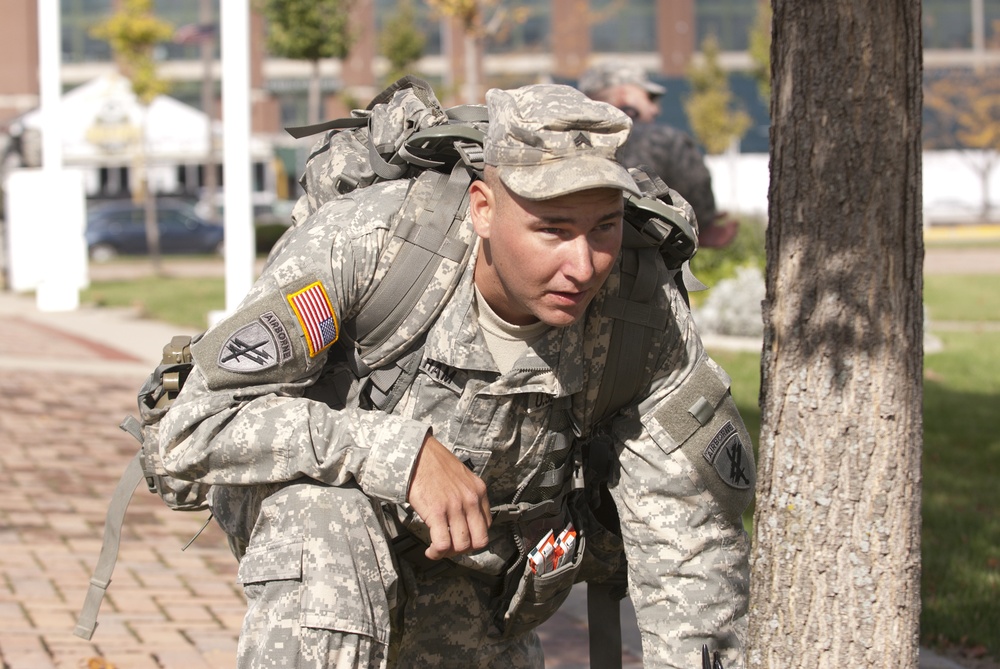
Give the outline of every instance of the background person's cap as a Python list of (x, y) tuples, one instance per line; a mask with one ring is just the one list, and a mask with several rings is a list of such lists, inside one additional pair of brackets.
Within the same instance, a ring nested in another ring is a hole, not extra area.
[(631, 84), (639, 86), (652, 96), (660, 96), (666, 92), (666, 88), (650, 80), (644, 69), (627, 63), (612, 61), (603, 61), (587, 69), (579, 79), (578, 88), (589, 96), (617, 85)]
[(489, 116), (489, 128), (484, 147), (486, 163), (495, 167), (503, 183), (516, 194), (529, 200), (541, 200), (595, 188), (613, 188), (639, 195), (638, 188), (626, 169), (615, 158), (616, 152), (627, 139), (632, 123), (630, 117), (611, 105), (592, 100), (573, 87), (553, 84), (538, 84), (511, 90), (491, 89), (485, 94)]

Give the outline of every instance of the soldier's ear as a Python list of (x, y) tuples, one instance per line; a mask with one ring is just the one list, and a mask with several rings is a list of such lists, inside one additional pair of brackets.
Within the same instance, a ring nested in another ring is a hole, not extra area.
[(482, 238), (489, 238), (491, 229), (496, 211), (496, 194), (484, 180), (477, 179), (469, 187), (470, 214), (476, 234)]

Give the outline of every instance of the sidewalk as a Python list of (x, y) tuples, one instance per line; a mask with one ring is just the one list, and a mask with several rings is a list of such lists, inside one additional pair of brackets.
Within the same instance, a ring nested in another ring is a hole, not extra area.
[[(33, 299), (0, 292), (0, 498), (0, 665), (6, 669), (224, 669), (235, 667), (235, 647), (246, 602), (236, 580), (236, 566), (220, 530), (212, 523), (186, 551), (180, 551), (208, 519), (207, 512), (189, 514), (169, 511), (158, 499), (139, 488), (127, 514), (115, 577), (101, 610), (99, 626), (91, 643), (71, 635), (100, 547), (107, 504), (119, 476), (138, 445), (116, 426), (126, 414), (135, 412), (135, 392), (160, 358), (162, 347), (175, 334), (194, 334), (179, 327), (138, 319), (130, 310), (82, 308), (73, 312), (39, 313)], [(548, 669), (583, 669), (589, 666), (585, 590), (578, 585), (563, 608), (540, 631)], [(633, 611), (626, 600), (622, 614), (626, 669), (641, 667), (639, 638)], [(919, 669), (961, 669), (960, 665), (922, 650)]]

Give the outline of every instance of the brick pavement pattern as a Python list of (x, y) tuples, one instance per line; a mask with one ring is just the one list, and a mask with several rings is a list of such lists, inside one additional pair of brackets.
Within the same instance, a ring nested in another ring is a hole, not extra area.
[[(138, 446), (115, 426), (127, 413), (134, 412), (135, 393), (143, 378), (130, 373), (97, 374), (6, 368), (0, 376), (0, 537), (0, 658), (5, 669), (102, 667), (124, 669), (222, 669), (235, 666), (235, 646), (246, 602), (235, 580), (236, 565), (220, 531), (212, 524), (186, 552), (181, 550), (205, 522), (209, 514), (171, 512), (156, 497), (139, 489), (127, 514), (118, 564), (91, 643), (71, 635), (101, 544), (106, 506), (119, 476)], [(0, 356), (24, 358), (35, 355), (66, 360), (95, 357), (112, 362), (130, 357), (89, 340), (14, 318), (0, 322)]]

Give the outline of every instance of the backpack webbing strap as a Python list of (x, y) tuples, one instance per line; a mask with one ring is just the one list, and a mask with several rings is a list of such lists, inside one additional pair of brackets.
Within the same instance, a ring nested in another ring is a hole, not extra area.
[(112, 575), (117, 559), (122, 525), (127, 508), (137, 486), (145, 480), (141, 460), (141, 449), (129, 463), (122, 475), (115, 489), (107, 512), (102, 546), (86, 597), (74, 630), (74, 635), (90, 641), (97, 626), (97, 616)]
[[(392, 180), (401, 178), (406, 172), (409, 166), (405, 162), (401, 163), (391, 163), (383, 158), (374, 142), (369, 139), (369, 164), (376, 175), (385, 180)], [(394, 160), (401, 159), (394, 154), (389, 160)]]
[[(669, 316), (667, 311), (653, 306), (651, 302), (658, 284), (656, 256), (658, 252), (654, 247), (641, 248), (623, 249), (623, 262), (622, 281), (618, 295), (609, 296), (603, 305), (602, 315), (613, 319), (611, 340), (593, 414), (596, 425), (632, 401), (648, 380), (643, 378), (642, 372), (656, 332), (666, 328)], [(635, 278), (630, 281), (632, 272)]]
[[(384, 90), (372, 100), (366, 108), (366, 111), (371, 111), (375, 106), (388, 102), (397, 91), (408, 88), (413, 89), (418, 98), (429, 107), (439, 106), (434, 96), (432, 87), (425, 81), (412, 75), (405, 75)], [(369, 123), (367, 116), (360, 116), (335, 119), (305, 126), (285, 127), (286, 132), (294, 138), (299, 139), (325, 131), (337, 129), (357, 128)]]
[(345, 117), (326, 121), (315, 124), (304, 126), (286, 127), (285, 131), (295, 139), (299, 139), (330, 130), (338, 130), (361, 127), (368, 124), (368, 118), (364, 117)]
[[(356, 317), (357, 340), (364, 351), (374, 351), (387, 343), (414, 310), (415, 305), (425, 296), (426, 289), (444, 258), (460, 264), (471, 248), (455, 234), (464, 218), (463, 203), (472, 177), (462, 163), (457, 163), (448, 176), (432, 171), (424, 172), (421, 177), (430, 180), (430, 192), (437, 194), (430, 202), (417, 203), (416, 211), (407, 203), (395, 234), (405, 241), (368, 302)], [(437, 314), (437, 310), (425, 314), (426, 320), (414, 335), (424, 332)], [(365, 356), (365, 363), (378, 366), (377, 361)]]
[(393, 365), (373, 371), (368, 378), (368, 396), (374, 407), (379, 410), (390, 414), (407, 388), (414, 382), (422, 355), (423, 345), (421, 344), (414, 349), (396, 361)]
[[(656, 332), (661, 331), (668, 325), (669, 313), (652, 305), (659, 284), (657, 256), (659, 252), (656, 247), (642, 244), (630, 244), (623, 249), (621, 279), (618, 295), (608, 295), (602, 308), (602, 315), (613, 319), (612, 334), (593, 414), (594, 425), (608, 418), (635, 398), (648, 380), (642, 374)], [(624, 597), (627, 571), (623, 569), (606, 581), (587, 584), (588, 625), (590, 666), (602, 669), (622, 669), (622, 643), (619, 601)]]

